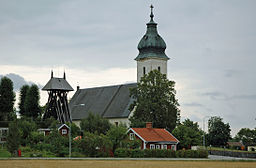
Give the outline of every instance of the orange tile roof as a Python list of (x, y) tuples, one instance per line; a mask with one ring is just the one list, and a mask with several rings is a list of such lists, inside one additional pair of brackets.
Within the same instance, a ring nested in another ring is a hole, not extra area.
[(179, 142), (173, 135), (166, 130), (165, 129), (155, 128), (132, 128), (133, 132), (134, 131), (146, 141), (149, 142), (164, 141)]

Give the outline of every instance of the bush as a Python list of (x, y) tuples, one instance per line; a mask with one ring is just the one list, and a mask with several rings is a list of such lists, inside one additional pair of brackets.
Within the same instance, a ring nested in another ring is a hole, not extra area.
[(85, 132), (84, 139), (81, 140), (76, 142), (78, 146), (81, 150), (81, 152), (87, 156), (92, 157), (104, 157), (109, 156), (109, 150), (112, 148), (110, 140), (104, 135), (103, 134), (99, 135), (90, 133), (89, 132)]
[(152, 150), (148, 149), (144, 149), (144, 156), (145, 158), (149, 158), (152, 157)]
[(117, 157), (130, 157), (130, 153), (129, 149), (123, 148), (117, 148), (115, 151), (114, 156)]
[(132, 150), (131, 151), (131, 157), (134, 158), (143, 158), (144, 156), (144, 154), (143, 150), (139, 149), (134, 149)]
[(199, 150), (199, 158), (208, 158), (208, 151), (206, 150)]

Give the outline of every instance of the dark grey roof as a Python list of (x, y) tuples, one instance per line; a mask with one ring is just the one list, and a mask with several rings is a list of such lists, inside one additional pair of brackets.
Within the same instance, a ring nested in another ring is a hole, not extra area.
[(99, 114), (101, 116), (105, 118), (125, 118), (129, 116), (130, 112), (128, 109), (130, 105), (133, 101), (133, 99), (129, 97), (130, 93), (129, 88), (132, 88), (137, 86), (136, 82), (131, 84), (127, 84), (111, 86), (106, 86), (93, 88), (81, 89), (77, 90), (73, 97), (72, 98), (69, 104), (69, 106), (71, 110), (72, 119), (75, 120), (79, 120), (87, 117), (89, 113), (90, 112), (95, 114)]
[(52, 77), (48, 82), (42, 89), (43, 90), (62, 90), (69, 91), (73, 91), (73, 89), (69, 84), (64, 78), (58, 78)]

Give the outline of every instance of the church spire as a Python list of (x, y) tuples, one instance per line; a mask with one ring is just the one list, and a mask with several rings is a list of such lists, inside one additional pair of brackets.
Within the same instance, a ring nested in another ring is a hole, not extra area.
[(151, 12), (150, 16), (151, 18), (150, 22), (154, 22), (153, 19), (154, 15), (153, 12), (153, 8), (154, 8), (152, 4), (151, 3), (150, 9), (151, 7)]
[(150, 18), (151, 18), (149, 23), (146, 24), (147, 26), (146, 34), (143, 36), (138, 45), (139, 54), (135, 59), (136, 61), (149, 58), (157, 58), (167, 60), (169, 59), (165, 53), (166, 45), (164, 41), (160, 35), (158, 34), (157, 27), (157, 23), (154, 22), (153, 17), (154, 19), (153, 8), (154, 8), (152, 4), (150, 7), (151, 9)]
[(135, 59), (137, 62), (137, 82), (140, 82), (141, 77), (142, 77), (146, 74), (155, 69), (159, 71), (163, 74), (167, 74), (167, 66), (168, 56), (165, 54), (166, 44), (162, 38), (158, 33), (157, 28), (157, 24), (154, 20), (153, 5), (151, 5), (150, 8), (150, 21), (146, 24), (147, 26), (146, 32), (145, 34), (140, 41), (137, 48), (138, 48), (139, 52), (139, 53)]

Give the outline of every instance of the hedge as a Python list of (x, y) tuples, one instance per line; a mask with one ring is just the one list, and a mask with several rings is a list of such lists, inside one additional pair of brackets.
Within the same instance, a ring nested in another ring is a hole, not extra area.
[(139, 149), (135, 149), (117, 148), (114, 154), (115, 157), (122, 157), (141, 158), (207, 158), (208, 156), (208, 151), (204, 150), (180, 150), (176, 151), (170, 150), (162, 150), (158, 149), (154, 150), (147, 149), (143, 150)]

